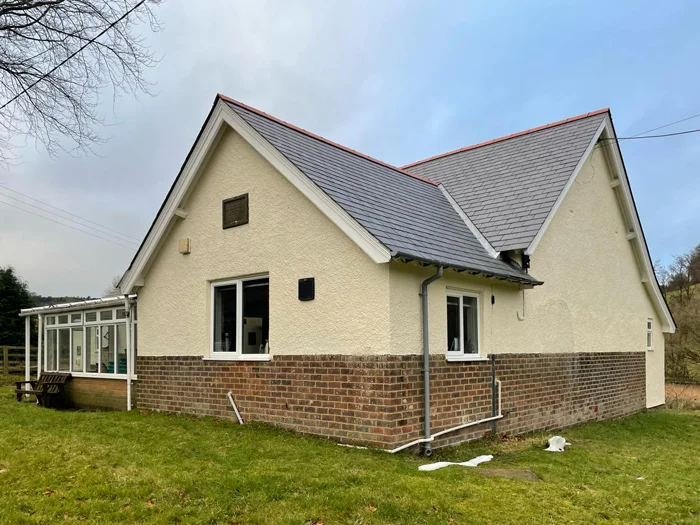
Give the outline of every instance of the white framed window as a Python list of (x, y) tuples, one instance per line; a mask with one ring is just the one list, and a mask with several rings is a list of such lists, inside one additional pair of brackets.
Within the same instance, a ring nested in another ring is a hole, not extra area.
[(209, 358), (216, 359), (269, 360), (269, 279), (266, 275), (211, 283), (211, 341)]
[(653, 322), (651, 318), (650, 317), (647, 321), (646, 341), (648, 350), (653, 350)]
[[(42, 367), (44, 371), (63, 371), (90, 377), (118, 377), (125, 378), (127, 374), (127, 321), (126, 308), (119, 307), (81, 312), (74, 312), (52, 316), (52, 322), (44, 324), (44, 356)], [(133, 363), (137, 342), (136, 321), (132, 319), (130, 332), (132, 353), (131, 358)]]
[(447, 360), (473, 360), (482, 358), (481, 353), (480, 306), (479, 295), (475, 293), (448, 290), (447, 295)]

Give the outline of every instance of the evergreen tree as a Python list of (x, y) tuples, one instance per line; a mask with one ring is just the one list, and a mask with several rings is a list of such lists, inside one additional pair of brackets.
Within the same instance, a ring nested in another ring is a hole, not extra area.
[(12, 267), (0, 268), (0, 345), (23, 345), (25, 340), (25, 320), (18, 315), (21, 309), (33, 306), (33, 302), (29, 291), (28, 284), (19, 278)]

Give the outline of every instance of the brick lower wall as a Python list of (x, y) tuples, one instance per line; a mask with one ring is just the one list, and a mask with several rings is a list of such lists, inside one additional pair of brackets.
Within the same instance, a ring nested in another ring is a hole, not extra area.
[(70, 382), (66, 385), (66, 392), (69, 398), (76, 407), (82, 409), (125, 410), (127, 401), (126, 385), (126, 381), (122, 379), (93, 378), (73, 377)]
[[(421, 437), (423, 430), (423, 401), (422, 356), (389, 356), (306, 355), (302, 356), (275, 356), (271, 362), (228, 362), (203, 360), (198, 357), (138, 357), (136, 367), (135, 400), (140, 408), (236, 419), (225, 394), (231, 391), (244, 418), (271, 423), (297, 431), (335, 438), (343, 442), (359, 442), (387, 448)], [(627, 353), (531, 354), (501, 354), (497, 356), (496, 375), (502, 383), (502, 406), (505, 417), (497, 423), (497, 432), (516, 433), (569, 426), (580, 422), (619, 417), (645, 408), (645, 352)], [(490, 416), (492, 399), (490, 362), (446, 362), (444, 356), (431, 356), (431, 416), (433, 432)], [(484, 435), (490, 424), (481, 424), (447, 436), (434, 444), (438, 446)]]

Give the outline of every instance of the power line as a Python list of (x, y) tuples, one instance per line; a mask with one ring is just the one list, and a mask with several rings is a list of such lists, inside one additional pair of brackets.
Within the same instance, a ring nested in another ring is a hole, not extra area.
[(600, 141), (607, 140), (612, 140), (616, 141), (627, 140), (635, 140), (648, 139), (669, 137), (689, 134), (696, 133), (700, 132), (700, 129), (692, 129), (679, 132), (673, 133), (654, 135), (636, 136), (625, 137), (621, 137), (601, 138)]
[[(3, 185), (0, 189), (0, 193), (9, 198), (24, 202), (13, 197), (2, 193), (2, 190), (7, 190), (37, 202), (66, 214), (77, 218), (83, 221), (94, 225), (119, 235), (127, 239), (135, 241), (136, 243), (140, 243), (140, 240), (127, 235), (80, 216), (62, 209), (40, 200)], [(73, 222), (77, 222), (65, 217), (60, 217)], [(89, 228), (96, 229), (86, 225), (81, 225)], [(50, 213), (54, 213), (47, 210), (41, 210)], [(30, 203), (24, 203), (32, 206)], [(99, 232), (103, 234), (107, 232)]]
[[(125, 242), (131, 244), (135, 244), (130, 241), (120, 238), (87, 225), (78, 222), (74, 220), (57, 214), (49, 210), (44, 209), (31, 203), (26, 202), (22, 200), (0, 192), (0, 195), (14, 200), (27, 206), (29, 206), (57, 218), (74, 223), (79, 226), (93, 230), (94, 233), (105, 235), (114, 240), (121, 242)], [(84, 231), (83, 229), (78, 231)]]
[(644, 135), (651, 132), (666, 128), (685, 121), (700, 117), (700, 113), (693, 115), (683, 119), (675, 121), (665, 125), (650, 129), (632, 136), (633, 137), (637, 137), (641, 135)]
[(47, 220), (86, 234), (100, 239), (129, 249), (135, 252), (136, 248), (125, 245), (111, 239), (105, 238), (92, 233), (72, 226), (67, 224), (62, 223), (51, 218), (14, 205), (4, 201), (0, 200), (0, 204), (1, 203), (6, 205)]
[(100, 37), (128, 16), (132, 12), (145, 3), (146, 0), (141, 0), (116, 20), (108, 25), (106, 28), (90, 39), (83, 45), (53, 68), (41, 76), (35, 81), (3, 104), (0, 108), (2, 110), (47, 77), (53, 73), (74, 57), (85, 49), (89, 45), (95, 42)]

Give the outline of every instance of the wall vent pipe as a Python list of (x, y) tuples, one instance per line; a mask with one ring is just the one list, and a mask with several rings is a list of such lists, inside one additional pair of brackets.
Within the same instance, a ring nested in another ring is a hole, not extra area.
[(227, 395), (228, 398), (238, 420), (239, 424), (243, 425), (244, 423), (239, 411), (234, 401), (232, 396), (232, 392), (229, 391)]

